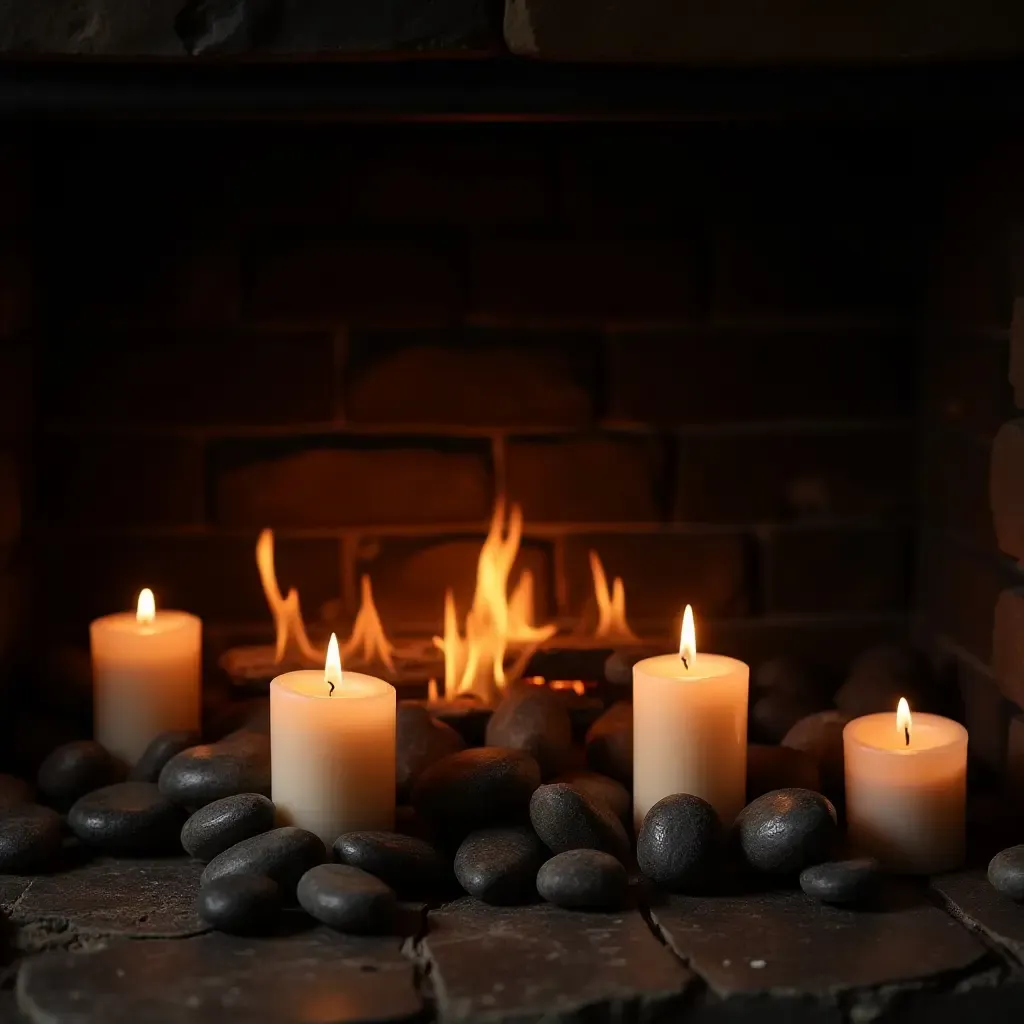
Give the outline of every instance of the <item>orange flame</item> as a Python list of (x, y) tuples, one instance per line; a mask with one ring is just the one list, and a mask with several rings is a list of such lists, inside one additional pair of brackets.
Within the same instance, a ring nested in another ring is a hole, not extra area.
[(909, 746), (912, 733), (912, 717), (908, 701), (902, 696), (899, 701), (896, 716), (896, 725), (901, 741), (905, 743), (905, 746)]
[(687, 668), (693, 668), (697, 655), (694, 620), (693, 613), (691, 605), (687, 604), (684, 611), (680, 637), (680, 656)]
[(138, 598), (136, 618), (138, 623), (145, 625), (151, 624), (155, 618), (155, 599), (152, 590), (148, 588), (144, 588), (140, 593)]
[(368, 664), (378, 661), (383, 663), (389, 671), (394, 672), (395, 667), (393, 659), (394, 647), (388, 640), (373, 599), (371, 579), (366, 574), (361, 577), (361, 601), (351, 635), (342, 648), (342, 653), (346, 658), (353, 654)]
[(274, 620), (276, 633), (275, 662), (279, 664), (284, 661), (290, 649), (296, 649), (301, 659), (315, 663), (321, 661), (322, 655), (309, 640), (301, 613), (298, 591), (291, 587), (286, 597), (282, 596), (276, 577), (274, 557), (274, 537), (272, 529), (264, 529), (259, 536), (256, 547), (256, 560), (265, 596)]
[(330, 695), (333, 695), (336, 688), (341, 686), (343, 681), (343, 674), (340, 653), (336, 634), (332, 633), (329, 641), (325, 661), (325, 674), (324, 678), (330, 689)]
[(630, 642), (638, 640), (626, 620), (625, 596), (624, 585), (621, 577), (615, 577), (610, 594), (604, 567), (596, 551), (590, 550), (589, 555), (598, 610), (598, 622), (594, 634), (595, 638)]

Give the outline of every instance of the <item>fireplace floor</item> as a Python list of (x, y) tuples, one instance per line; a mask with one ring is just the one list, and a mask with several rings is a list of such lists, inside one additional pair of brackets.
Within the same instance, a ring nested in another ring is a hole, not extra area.
[(955, 1020), (980, 1012), (992, 1020), (1017, 1019), (1024, 1010), (1024, 911), (989, 888), (982, 870), (964, 871), (923, 885), (895, 884), (873, 911), (828, 908), (791, 889), (711, 898), (670, 897), (618, 913), (574, 913), (545, 905), (497, 909), (467, 898), (434, 908), (409, 906), (406, 936), (354, 937), (315, 927), (298, 911), (274, 937), (248, 939), (207, 932), (193, 910), (201, 865), (181, 859), (120, 861), (104, 859), (36, 879), (0, 875), (0, 905), (6, 916), (0, 972), (0, 1023), (29, 1019), (37, 1024), (146, 1021), (483, 1021), (784, 1020), (788, 1021)]

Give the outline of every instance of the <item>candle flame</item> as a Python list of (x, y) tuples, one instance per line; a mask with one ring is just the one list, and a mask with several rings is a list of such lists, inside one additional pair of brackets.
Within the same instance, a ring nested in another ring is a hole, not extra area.
[(680, 656), (687, 669), (693, 668), (697, 654), (693, 614), (691, 605), (687, 604), (684, 611), (680, 641)]
[(330, 687), (330, 695), (333, 696), (336, 686), (340, 686), (342, 682), (342, 671), (339, 647), (336, 635), (332, 632), (328, 646), (325, 664), (325, 681)]
[(912, 725), (912, 718), (910, 709), (906, 698), (901, 697), (899, 701), (898, 708), (896, 714), (896, 724), (898, 732), (904, 740), (905, 746), (909, 747)]
[(144, 588), (139, 595), (137, 605), (137, 621), (141, 624), (149, 624), (153, 622), (155, 617), (155, 599), (152, 590), (148, 588)]

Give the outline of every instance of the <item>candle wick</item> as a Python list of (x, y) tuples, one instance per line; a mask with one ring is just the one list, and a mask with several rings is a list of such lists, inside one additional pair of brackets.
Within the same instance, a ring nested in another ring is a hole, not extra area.
[(909, 747), (910, 742), (910, 738), (909, 727), (905, 725), (905, 745)]
[(328, 683), (330, 689), (329, 696), (333, 696), (335, 688), (335, 684), (328, 678), (324, 680)]
[(685, 668), (688, 670), (689, 668), (689, 664), (686, 655), (681, 654), (680, 656)]

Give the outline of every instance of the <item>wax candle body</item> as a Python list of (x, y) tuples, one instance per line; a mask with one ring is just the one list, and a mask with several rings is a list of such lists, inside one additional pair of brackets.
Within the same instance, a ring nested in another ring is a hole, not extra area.
[(94, 687), (94, 737), (114, 755), (133, 765), (156, 735), (165, 731), (199, 731), (201, 704), (201, 619), (181, 611), (160, 611), (149, 621), (139, 622), (136, 613), (127, 612), (103, 617), (91, 622), (90, 633)]
[(965, 852), (966, 771), (968, 734), (962, 725), (936, 715), (914, 714), (909, 746), (903, 732), (896, 729), (893, 713), (879, 713), (856, 719), (843, 728), (848, 839), (861, 851), (879, 859), (887, 870), (907, 874), (929, 874), (955, 869), (963, 863)]
[(745, 804), (749, 665), (721, 655), (699, 653), (687, 669), (679, 655), (666, 655), (640, 661), (633, 669), (634, 741), (634, 817), (638, 830), (649, 809), (664, 796), (680, 793), (694, 794), (712, 803), (724, 825), (730, 825)]
[(270, 688), (272, 796), (283, 824), (297, 825), (317, 834), (329, 848), (341, 833), (357, 830), (390, 830), (394, 828), (395, 796), (396, 691), (389, 683), (371, 676), (346, 671), (332, 694), (321, 670), (289, 672), (272, 680)]

